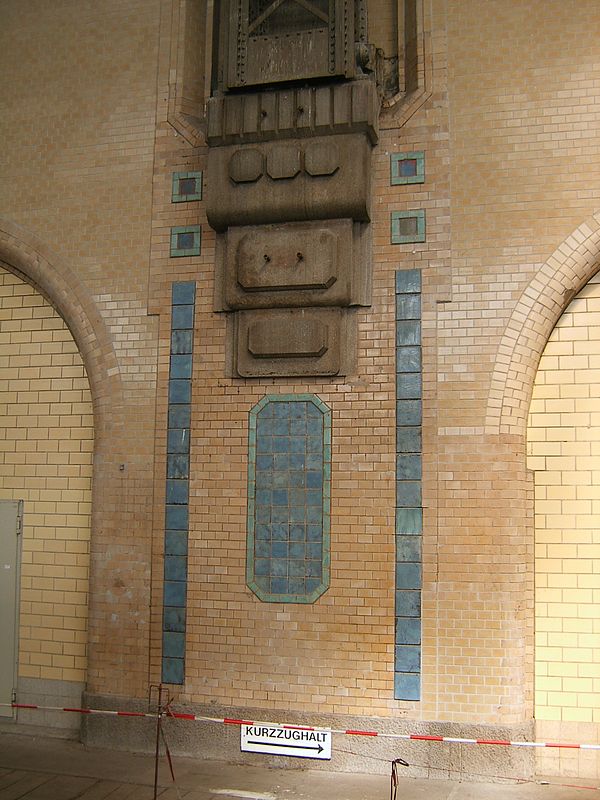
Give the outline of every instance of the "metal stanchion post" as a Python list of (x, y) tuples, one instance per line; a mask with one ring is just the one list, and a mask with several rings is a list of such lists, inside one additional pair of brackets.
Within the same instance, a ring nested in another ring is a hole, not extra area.
[(163, 689), (162, 684), (150, 685), (150, 697), (153, 689), (157, 690), (156, 724), (155, 768), (154, 771), (154, 789), (153, 800), (157, 800), (158, 792), (158, 778), (159, 770), (160, 744), (162, 732), (161, 728), (164, 705), (163, 704)]
[(400, 765), (407, 767), (410, 765), (402, 758), (397, 758), (391, 762), (391, 773), (390, 796), (390, 800), (396, 800), (397, 793), (398, 781), (397, 766)]
[(162, 714), (161, 699), (162, 689), (162, 685), (159, 685), (158, 690), (157, 712), (156, 727), (156, 737), (155, 760), (154, 783), (154, 800), (157, 800), (158, 784), (159, 757), (160, 741), (160, 733)]

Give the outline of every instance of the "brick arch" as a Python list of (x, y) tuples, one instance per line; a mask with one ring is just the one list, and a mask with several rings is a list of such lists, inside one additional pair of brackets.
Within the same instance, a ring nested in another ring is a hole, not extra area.
[(12, 222), (0, 217), (0, 262), (2, 266), (34, 287), (58, 312), (70, 330), (81, 354), (90, 384), (94, 411), (95, 453), (101, 446), (106, 436), (114, 432), (115, 426), (119, 427), (123, 406), (121, 381), (117, 361), (106, 326), (89, 292), (69, 265), (31, 233)]
[(600, 268), (600, 211), (598, 211), (564, 240), (539, 270), (524, 291), (512, 313), (499, 346), (491, 382), (486, 415), (486, 433), (525, 435), (530, 398), (540, 358), (553, 328), (570, 301)]
[[(94, 441), (90, 552), (87, 691), (110, 691), (124, 686), (137, 696), (144, 696), (147, 690), (149, 648), (148, 587), (151, 560), (150, 537), (146, 534), (139, 509), (150, 495), (146, 461), (140, 469), (141, 457), (132, 452), (130, 431), (132, 418), (137, 418), (138, 409), (128, 401), (118, 361), (109, 330), (90, 290), (68, 263), (27, 230), (0, 216), (0, 264), (38, 290), (56, 310), (69, 328), (84, 363), (92, 396), (94, 423)], [(125, 596), (117, 614), (112, 614), (108, 623), (107, 604), (114, 603), (115, 586), (119, 591), (124, 587)], [(120, 653), (115, 657), (114, 643), (118, 636)], [(126, 676), (121, 670), (124, 663), (129, 664)], [(115, 564), (118, 564), (118, 583), (115, 583)], [(144, 519), (151, 526), (151, 510)], [(132, 529), (141, 534), (132, 537)]]
[[(116, 547), (126, 548), (118, 537), (132, 523), (126, 512), (128, 484), (122, 478), (122, 464), (129, 458), (126, 449), (126, 406), (118, 362), (105, 322), (89, 290), (67, 263), (30, 232), (0, 216), (0, 265), (32, 286), (54, 307), (69, 329), (81, 355), (89, 382), (93, 406), (94, 436), (90, 552), (88, 639), (88, 666), (87, 687), (93, 686), (102, 672), (106, 650), (110, 648), (111, 637), (107, 635), (103, 599), (111, 582), (112, 557)], [(134, 657), (140, 665), (140, 673), (146, 676), (145, 658), (148, 651), (148, 634), (140, 633), (138, 625), (121, 615), (119, 632), (125, 640), (135, 641), (136, 651)], [(123, 564), (124, 580), (141, 583), (136, 573), (146, 570), (148, 556), (144, 549), (130, 544), (131, 561)]]

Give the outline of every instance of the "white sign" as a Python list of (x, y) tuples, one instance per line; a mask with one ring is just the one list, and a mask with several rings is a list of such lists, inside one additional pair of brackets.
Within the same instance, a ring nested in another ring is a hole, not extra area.
[(243, 724), (241, 728), (241, 750), (249, 752), (327, 760), (331, 759), (331, 747), (332, 735), (330, 731), (305, 729), (300, 727), (259, 724)]

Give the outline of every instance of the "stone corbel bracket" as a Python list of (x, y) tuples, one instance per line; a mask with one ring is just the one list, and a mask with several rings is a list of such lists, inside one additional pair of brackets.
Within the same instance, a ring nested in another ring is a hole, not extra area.
[(339, 219), (348, 218), (364, 222), (369, 222), (371, 145), (365, 134), (357, 133), (300, 139), (256, 143), (238, 146), (234, 145), (210, 149), (208, 161), (208, 182), (212, 189), (207, 206), (208, 221), (215, 230), (222, 232), (232, 225), (251, 225), (308, 220)]
[(371, 151), (376, 142), (379, 104), (375, 82), (361, 80), (342, 84), (260, 92), (212, 98), (208, 106), (209, 147), (207, 177), (210, 192), (207, 203), (207, 220), (217, 232), (215, 311), (230, 311), (230, 371), (233, 376), (247, 377), (340, 376), (352, 371), (355, 360), (355, 320), (350, 307), (369, 305), (371, 284), (370, 247)]
[(373, 80), (363, 79), (346, 83), (321, 86), (309, 86), (214, 97), (208, 101), (208, 125), (207, 138), (210, 147), (289, 138), (301, 138), (338, 133), (364, 133), (374, 145), (378, 140), (379, 99)]
[(217, 275), (220, 279), (217, 284), (215, 307), (217, 311), (248, 310), (263, 308), (342, 307), (369, 305), (371, 290), (370, 271), (363, 268), (368, 262), (370, 246), (368, 227), (349, 219), (228, 228), (227, 236), (219, 237), (217, 252)]

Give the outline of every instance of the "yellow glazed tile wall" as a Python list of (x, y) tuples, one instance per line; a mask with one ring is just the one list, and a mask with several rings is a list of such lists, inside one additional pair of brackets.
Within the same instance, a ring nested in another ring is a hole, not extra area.
[[(600, 531), (597, 527), (600, 504), (600, 414), (598, 403), (600, 388), (600, 277), (596, 277), (583, 288), (562, 315), (547, 345), (539, 366), (529, 415), (528, 434), (528, 465), (535, 472), (536, 598), (536, 715), (539, 735), (570, 741), (597, 742), (600, 716)], [(568, 774), (582, 758), (587, 761), (586, 772), (597, 763), (597, 754), (562, 753), (542, 758), (542, 766), (550, 768), (560, 759), (562, 772)]]
[(98, 591), (89, 616), (87, 690), (118, 688), (124, 695), (145, 696), (148, 682), (148, 597), (153, 479), (157, 320), (148, 315), (148, 267), (156, 107), (166, 105), (166, 94), (157, 99), (157, 63), (161, 6), (170, 14), (161, 0), (103, 0), (102, 4), (56, 0), (49, 4), (16, 2), (2, 3), (0, 31), (0, 139), (2, 146), (0, 193), (0, 246), (7, 231), (13, 236), (4, 260), (26, 276), (28, 265), (40, 271), (38, 284), (72, 327), (93, 389), (95, 436), (93, 533), (90, 549), (90, 571)]
[(24, 500), (24, 519), (21, 574), (19, 677), (85, 682), (86, 662), (93, 427), (91, 398), (87, 377), (75, 343), (66, 325), (49, 303), (30, 286), (5, 270), (0, 270), (0, 499)]
[[(521, 724), (533, 715), (533, 484), (526, 470), (524, 426), (491, 433), (486, 427), (491, 375), (505, 356), (501, 341), (531, 282), (547, 280), (542, 265), (600, 205), (599, 18), (596, 1), (427, 0), (423, 5), (427, 78), (421, 105), (389, 107), (382, 115), (380, 139), (373, 153), (373, 306), (357, 310), (358, 368), (353, 376), (312, 381), (244, 380), (227, 377), (225, 315), (213, 312), (215, 235), (206, 222), (204, 201), (171, 203), (172, 172), (206, 170), (207, 147), (184, 139), (167, 121), (168, 105), (177, 97), (177, 41), (182, 4), (174, 0), (108, 0), (100, 4), (4, 2), (0, 41), (2, 171), (0, 213), (56, 254), (105, 330), (91, 363), (109, 364), (104, 393), (94, 394), (97, 411), (105, 412), (106, 430), (96, 427), (97, 458), (92, 564), (96, 593), (90, 617), (88, 691), (145, 698), (148, 680), (159, 678), (170, 291), (172, 280), (197, 281), (190, 495), (189, 606), (186, 683), (176, 700), (313, 714), (331, 712), (465, 723)], [(248, 412), (262, 396), (279, 392), (315, 392), (333, 411), (332, 585), (323, 599), (309, 609), (261, 603), (244, 587)], [(397, 269), (423, 269), (423, 448), (425, 525), (423, 549), (423, 695), (420, 704), (393, 701), (395, 437), (394, 276)], [(537, 624), (547, 647), (566, 652), (574, 635), (584, 656), (593, 651), (594, 620), (577, 615), (594, 607), (594, 585), (550, 585), (573, 577), (562, 564), (596, 558), (561, 550), (574, 544), (560, 538), (540, 560), (557, 562), (539, 577), (554, 594)], [(560, 688), (543, 687), (545, 709), (561, 708), (561, 719), (539, 719), (541, 737), (561, 738), (554, 725), (592, 726), (584, 738), (597, 734), (596, 709), (583, 701), (597, 689), (589, 660), (581, 660), (577, 675), (559, 675)], [(74, 677), (47, 646), (45, 618), (30, 619), (22, 675)], [(415, 245), (390, 244), (390, 213), (411, 209), (427, 211), (427, 242)], [(423, 185), (390, 187), (390, 153), (423, 150), (427, 177)], [(202, 224), (202, 255), (175, 259), (168, 257), (171, 226)], [(368, 5), (374, 42), (391, 42), (391, 4), (376, 0)], [(65, 580), (42, 569), (33, 552), (25, 565), (30, 591), (49, 601), (40, 579)], [(577, 607), (573, 619), (586, 630), (545, 630), (555, 605)], [(537, 354), (524, 347), (518, 392), (528, 393), (527, 375), (537, 369)], [(80, 568), (87, 551), (75, 535), (64, 549)], [(560, 529), (553, 516), (575, 515), (566, 496), (560, 512), (543, 511), (549, 530)], [(539, 502), (554, 503), (557, 486), (538, 484)], [(544, 318), (535, 305), (530, 315), (538, 329)], [(556, 459), (592, 458), (562, 450)], [(44, 664), (30, 660), (44, 646)], [(560, 314), (561, 290), (551, 297)]]
[[(427, 99), (407, 121), (391, 108), (382, 117), (380, 140), (373, 153), (373, 305), (358, 312), (359, 352), (357, 373), (345, 380), (292, 381), (242, 380), (226, 377), (226, 316), (213, 312), (215, 235), (205, 221), (204, 202), (170, 204), (171, 173), (206, 168), (206, 147), (190, 147), (166, 122), (164, 105), (157, 112), (150, 292), (153, 311), (161, 315), (157, 429), (165, 430), (170, 280), (197, 280), (190, 494), (190, 541), (186, 683), (179, 696), (182, 701), (312, 712), (323, 711), (457, 721), (517, 724), (532, 717), (533, 589), (533, 488), (526, 471), (524, 436), (487, 437), (484, 428), (490, 377), (505, 324), (525, 288), (556, 246), (594, 210), (599, 173), (592, 156), (599, 144), (592, 105), (597, 91), (573, 70), (566, 81), (564, 50), (531, 49), (540, 24), (519, 4), (436, 1), (424, 4), (427, 58), (432, 60)], [(244, 586), (248, 410), (266, 393), (314, 392), (333, 409), (332, 588), (310, 609), (260, 604)], [(394, 344), (393, 289), (396, 269), (423, 269), (424, 467), (423, 697), (418, 705), (393, 701), (391, 667), (393, 660)], [(558, 1), (537, 4), (545, 26), (540, 40), (582, 45), (583, 70), (594, 74), (592, 10), (569, 16)], [(427, 211), (427, 243), (414, 245), (390, 245), (390, 212), (417, 208)], [(427, 181), (422, 185), (390, 188), (389, 153), (424, 150)], [(202, 224), (202, 252), (199, 257), (168, 259), (169, 226)], [(161, 559), (165, 441), (157, 444), (154, 557)], [(151, 675), (159, 676), (161, 571), (154, 570)], [(163, 25), (158, 97), (169, 92), (168, 54), (176, 48)], [(511, 61), (498, 45), (498, 31), (511, 29)], [(563, 135), (566, 116), (576, 124), (576, 136)], [(370, 21), (377, 36), (376, 10), (372, 4)], [(583, 188), (575, 194), (568, 190), (574, 181)]]
[[(165, 430), (168, 368), (170, 281), (197, 281), (191, 449), (190, 512), (185, 686), (173, 689), (180, 702), (269, 709), (263, 713), (358, 714), (395, 716), (435, 714), (435, 646), (433, 641), (432, 544), (428, 542), (427, 677), (423, 703), (404, 703), (393, 699), (394, 613), (395, 402), (395, 270), (422, 267), (429, 292), (425, 312), (431, 325), (439, 277), (428, 265), (448, 254), (447, 204), (437, 198), (447, 185), (447, 144), (434, 138), (445, 122), (442, 88), (436, 102), (401, 131), (384, 130), (371, 160), (376, 190), (373, 202), (373, 293), (371, 309), (357, 309), (358, 361), (356, 373), (346, 377), (307, 379), (242, 379), (229, 377), (226, 365), (227, 315), (213, 312), (215, 235), (205, 219), (205, 201), (171, 204), (172, 172), (206, 169), (207, 148), (189, 146), (166, 123), (164, 106), (157, 115), (150, 295), (153, 311), (161, 315), (157, 430)], [(249, 411), (265, 394), (314, 393), (333, 410), (332, 470), (331, 586), (315, 605), (261, 603), (245, 585)], [(390, 243), (390, 212), (415, 206), (428, 208), (428, 244), (395, 246)], [(390, 188), (390, 153), (428, 148), (428, 186)], [(169, 259), (169, 227), (188, 224), (202, 224), (202, 253), (196, 257)], [(155, 564), (162, 558), (164, 501), (165, 438), (157, 442), (155, 509)], [(152, 680), (159, 679), (162, 582), (161, 569), (153, 570)], [(443, 86), (444, 43), (436, 41), (440, 67), (437, 78)], [(161, 60), (159, 96), (167, 91), (168, 74)], [(431, 383), (426, 414), (432, 415)], [(205, 179), (204, 198), (214, 189)], [(165, 50), (174, 49), (171, 42), (164, 42)]]
[(403, 26), (403, 18), (402, 9), (398, 10), (394, 3), (382, 3), (377, 0), (371, 0), (367, 3), (368, 21), (368, 41), (375, 46), (382, 49), (388, 57), (398, 54), (398, 32)]
[[(600, 21), (595, 2), (486, 2), (464, 0), (454, 3), (432, 3), (440, 24), (445, 6), (447, 18), (451, 254), (449, 260), (452, 288), (447, 302), (439, 305), (437, 324), (437, 435), (436, 442), (438, 502), (437, 532), (437, 641), (440, 651), (437, 688), (440, 714), (443, 718), (521, 720), (533, 718), (533, 657), (534, 553), (533, 486), (525, 468), (525, 427), (488, 431), (485, 426), (492, 373), (505, 357), (501, 340), (514, 310), (531, 283), (547, 281), (543, 266), (562, 242), (598, 208), (598, 78), (600, 71), (597, 43)], [(525, 382), (537, 366), (537, 353), (525, 347), (518, 377)], [(530, 312), (534, 322), (543, 318), (541, 303)], [(512, 386), (507, 385), (505, 399), (510, 405)]]

